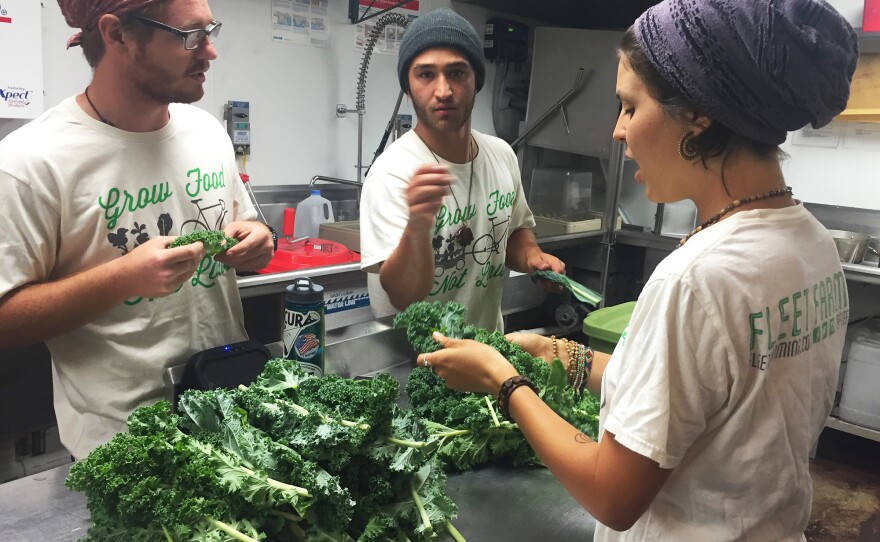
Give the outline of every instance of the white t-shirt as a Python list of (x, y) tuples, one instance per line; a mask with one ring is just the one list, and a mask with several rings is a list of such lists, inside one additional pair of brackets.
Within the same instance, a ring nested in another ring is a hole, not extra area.
[[(156, 235), (178, 235), (198, 229), (222, 229), (231, 221), (254, 219), (256, 215), (238, 175), (230, 140), (216, 119), (194, 106), (172, 105), (170, 122), (160, 130), (147, 133), (127, 133), (94, 120), (81, 110), (73, 98), (69, 98), (0, 141), (0, 291), (0, 297), (25, 284), (59, 279), (118, 258)], [(135, 407), (164, 398), (164, 368), (185, 363), (191, 355), (204, 349), (246, 339), (242, 309), (234, 271), (206, 256), (194, 276), (172, 295), (154, 299), (130, 299), (69, 333), (46, 341), (53, 359), (54, 403), (62, 442), (75, 457), (81, 457), (125, 428), (125, 420)]]
[[(435, 262), (433, 287), (426, 300), (443, 302), (454, 300), (467, 305), (469, 322), (484, 328), (502, 330), (503, 324), (500, 308), (504, 282), (507, 242), (510, 233), (522, 228), (534, 228), (535, 222), (524, 196), (517, 159), (509, 145), (501, 139), (471, 131), (480, 151), (472, 163), (456, 164), (435, 156), (414, 131), (409, 131), (388, 148), (372, 166), (363, 188), (360, 219), (362, 269), (368, 271), (370, 303), (377, 318), (396, 312), (380, 283), (377, 264), (384, 262), (398, 246), (409, 218), (409, 210), (405, 190), (416, 168), (422, 164), (438, 162), (448, 166), (456, 179), (436, 216), (432, 240)], [(473, 230), (473, 243), (463, 247), (455, 239), (455, 235), (465, 223)]]
[(754, 210), (739, 212), (698, 234), (660, 263), (640, 295), (630, 322), (604, 373), (601, 414), (602, 430), (612, 432), (619, 443), (673, 471), (655, 500), (631, 529), (621, 534), (597, 525), (595, 541), (712, 540), (801, 541), (810, 516), (812, 489), (808, 456), (823, 427), (832, 406), (849, 311), (846, 283), (833, 241), (814, 217), (800, 205), (777, 210)]

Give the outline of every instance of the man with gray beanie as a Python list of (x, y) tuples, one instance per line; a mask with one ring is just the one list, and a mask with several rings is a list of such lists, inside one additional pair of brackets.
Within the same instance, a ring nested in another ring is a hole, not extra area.
[[(68, 47), (81, 46), (94, 78), (82, 93), (68, 98), (0, 141), (0, 230), (4, 231), (0, 261), (0, 349), (45, 341), (52, 356), (54, 405), (62, 444), (78, 459), (126, 428), (126, 418), (136, 407), (164, 398), (163, 376), (167, 367), (184, 364), (195, 352), (246, 339), (243, 312), (233, 269), (254, 271), (267, 265), (274, 247), (269, 229), (255, 220), (256, 212), (239, 180), (233, 148), (223, 127), (207, 111), (188, 105), (204, 96), (205, 73), (218, 54), (212, 43), (222, 25), (214, 20), (206, 0), (58, 0), (67, 24), (81, 30), (68, 41)], [(215, 259), (206, 254), (202, 242), (168, 249), (173, 237), (195, 229), (222, 230), (240, 243)]]
[(470, 323), (492, 330), (503, 330), (500, 306), (506, 266), (517, 271), (549, 270), (564, 273), (564, 263), (538, 248), (532, 229), (535, 223), (524, 197), (516, 155), (503, 140), (471, 130), (471, 114), (476, 95), (486, 81), (481, 39), (467, 20), (445, 7), (419, 17), (406, 28), (397, 65), (400, 84), (411, 100), (418, 119), (415, 128), (396, 141), (374, 162), (366, 179), (361, 202), (361, 230), (362, 268), (367, 271), (371, 304), (376, 316), (384, 316), (420, 300), (461, 302), (467, 306)]

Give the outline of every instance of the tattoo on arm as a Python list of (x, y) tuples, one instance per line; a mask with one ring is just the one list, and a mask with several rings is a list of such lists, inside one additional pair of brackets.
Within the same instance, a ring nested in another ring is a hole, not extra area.
[(575, 440), (577, 443), (589, 443), (593, 441), (583, 433), (582, 432), (577, 434), (576, 433)]

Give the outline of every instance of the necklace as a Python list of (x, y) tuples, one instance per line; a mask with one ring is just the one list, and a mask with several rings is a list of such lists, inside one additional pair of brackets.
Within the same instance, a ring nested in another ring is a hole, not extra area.
[(113, 123), (107, 120), (97, 109), (90, 98), (88, 93), (89, 87), (87, 86), (84, 92), (86, 100), (102, 122), (112, 127), (117, 127)]
[[(468, 187), (466, 206), (462, 211), (462, 219), (463, 225), (455, 234), (455, 239), (458, 244), (463, 247), (470, 245), (474, 238), (473, 230), (468, 225), (466, 216), (470, 205), (473, 181), (474, 169), (474, 164), (476, 157), (476, 153), (471, 161), (470, 159), (470, 175)], [(458, 208), (462, 209), (452, 188), (450, 186), (450, 191)], [(436, 154), (429, 147), (429, 150), (437, 163), (439, 164), (440, 162)], [(472, 135), (471, 140), (476, 145)]]
[(697, 227), (680, 241), (676, 248), (680, 247), (690, 238), (697, 233), (720, 221), (720, 219), (742, 205), (757, 201), (788, 195), (792, 196), (792, 190), (790, 186), (783, 189), (776, 189), (761, 194), (749, 196), (735, 200), (710, 218)]

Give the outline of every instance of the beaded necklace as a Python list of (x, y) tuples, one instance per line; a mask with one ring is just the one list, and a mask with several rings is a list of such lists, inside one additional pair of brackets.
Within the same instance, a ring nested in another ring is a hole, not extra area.
[(680, 247), (695, 234), (712, 225), (720, 221), (720, 219), (742, 205), (757, 201), (788, 195), (792, 196), (792, 190), (790, 186), (783, 189), (776, 189), (760, 194), (736, 199), (710, 218), (697, 227), (680, 241), (676, 248)]
[[(470, 162), (470, 175), (468, 187), (466, 206), (462, 211), (462, 219), (463, 225), (455, 234), (455, 240), (463, 247), (468, 246), (474, 239), (474, 235), (472, 229), (468, 226), (466, 215), (470, 205), (474, 171), (474, 163), (476, 159), (476, 152)], [(458, 208), (462, 209), (452, 188), (450, 186), (450, 191)], [(436, 154), (429, 147), (429, 150), (437, 163), (441, 164)], [(476, 147), (476, 143), (471, 134), (471, 140)]]
[(102, 122), (112, 127), (117, 127), (113, 123), (107, 120), (97, 109), (94, 105), (90, 98), (88, 93), (89, 87), (87, 86), (84, 92), (86, 100)]

